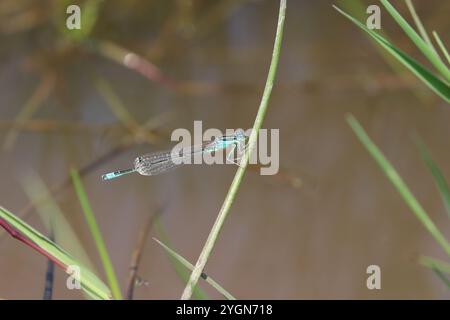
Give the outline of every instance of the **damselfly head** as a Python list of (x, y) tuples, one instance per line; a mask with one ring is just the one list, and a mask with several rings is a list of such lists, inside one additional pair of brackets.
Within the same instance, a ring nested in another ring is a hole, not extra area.
[(239, 128), (235, 131), (234, 136), (239, 140), (245, 140), (246, 136), (244, 130)]

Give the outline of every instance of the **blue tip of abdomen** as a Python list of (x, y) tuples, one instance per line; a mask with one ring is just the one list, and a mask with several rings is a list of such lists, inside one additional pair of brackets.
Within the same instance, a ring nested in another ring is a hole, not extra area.
[(113, 172), (112, 172), (105, 174), (102, 175), (102, 179), (105, 180), (110, 180), (121, 176), (127, 174), (134, 172), (135, 170), (134, 168), (130, 168), (130, 169), (121, 170)]
[(104, 174), (102, 176), (103, 181), (104, 180), (110, 180), (117, 177), (119, 175), (117, 175), (113, 172), (110, 173)]

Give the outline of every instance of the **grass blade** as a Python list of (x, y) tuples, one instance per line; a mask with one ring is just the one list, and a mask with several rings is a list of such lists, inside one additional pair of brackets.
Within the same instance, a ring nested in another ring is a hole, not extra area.
[(70, 252), (80, 262), (87, 268), (97, 275), (98, 273), (95, 267), (72, 226), (66, 218), (46, 185), (38, 175), (29, 170), (25, 170), (20, 180), (22, 186), (25, 192), (32, 202), (32, 206), (34, 207), (46, 229), (52, 234), (51, 240), (54, 241), (53, 238), (58, 239), (58, 245), (65, 248), (67, 252)]
[[(157, 239), (153, 238), (156, 242), (164, 248), (169, 255), (170, 256), (175, 259), (180, 263), (186, 268), (192, 271), (195, 267), (188, 261), (183, 257), (173, 250)], [(234, 297), (214, 280), (210, 277), (204, 273), (202, 273), (201, 278), (205, 280), (208, 283), (226, 298), (226, 299), (231, 300), (236, 300), (236, 298)]]
[(432, 90), (450, 104), (450, 89), (449, 85), (437, 77), (418, 62), (396, 47), (383, 37), (368, 28), (363, 24), (334, 5), (335, 9), (367, 33), (380, 45), (389, 52)]
[(47, 186), (38, 175), (29, 170), (30, 171), (25, 171), (20, 181), (23, 188), (28, 197), (31, 199), (32, 205), (36, 210), (42, 222), (48, 231), (53, 233), (53, 236), (58, 240), (58, 244), (63, 247), (88, 268), (93, 272), (97, 274), (96, 270), (74, 229), (69, 222), (52, 196)]
[(431, 41), (425, 28), (421, 20), (418, 15), (412, 2), (412, 0), (405, 0), (406, 3), (409, 10), (411, 14), (422, 38), (433, 51), (437, 54), (437, 52), (433, 45), (432, 41)]
[(237, 193), (247, 167), (250, 155), (255, 148), (258, 135), (268, 107), (268, 103), (270, 98), (277, 70), (280, 55), (285, 18), (286, 8), (286, 0), (280, 0), (280, 5), (278, 22), (272, 58), (266, 83), (262, 98), (249, 140), (248, 147), (242, 158), (241, 163), (234, 177), (222, 206), (198, 259), (188, 283), (185, 288), (181, 298), (183, 301), (191, 298), (193, 288), (196, 286), (210, 255)]
[(450, 263), (445, 262), (441, 260), (426, 256), (421, 256), (419, 259), (419, 263), (427, 267), (431, 268), (435, 268), (439, 270), (444, 273), (446, 273), (450, 275)]
[[(370, 37), (368, 39), (375, 49), (380, 55), (392, 71), (399, 77), (401, 81), (407, 85), (413, 95), (419, 100), (425, 103), (428, 103), (428, 99), (425, 99), (426, 96), (421, 92), (414, 90), (414, 77), (410, 77), (409, 70), (404, 67), (391, 53), (378, 44), (376, 40)], [(364, 0), (354, 0), (350, 1), (346, 0), (336, 0), (340, 7), (345, 9), (349, 14), (355, 18), (360, 21), (367, 19), (366, 9), (368, 5), (362, 1)], [(378, 34), (383, 37), (388, 41), (391, 41), (388, 35), (381, 29), (377, 30)]]
[(425, 145), (420, 138), (416, 137), (415, 141), (420, 153), (422, 158), (430, 172), (438, 189), (445, 206), (447, 214), (448, 214), (450, 218), (450, 190), (445, 178), (440, 169), (433, 160), (428, 150)]
[(400, 14), (387, 0), (380, 0), (386, 9), (407, 35), (425, 56), (430, 62), (439, 72), (444, 78), (448, 82), (450, 82), (450, 71), (437, 54), (434, 50), (430, 48), (426, 41), (422, 39), (403, 17)]
[(450, 264), (440, 260), (425, 256), (421, 256), (419, 259), (419, 263), (431, 269), (442, 282), (450, 289), (450, 281), (447, 277), (446, 274), (450, 274)]
[(378, 147), (374, 144), (356, 119), (353, 115), (347, 115), (347, 121), (358, 138), (377, 163), (393, 185), (400, 194), (404, 201), (436, 241), (450, 257), (450, 244), (432, 221), (426, 212), (411, 192), (408, 187), (392, 165), (385, 157)]
[(433, 31), (433, 35), (435, 39), (439, 46), (439, 47), (447, 60), (447, 61), (450, 65), (450, 57), (449, 53), (446, 48), (444, 44), (440, 38), (436, 31)]
[[(392, 55), (377, 44), (376, 40), (369, 38), (374, 47), (378, 52), (391, 69), (400, 77), (402, 77), (402, 80), (406, 82), (410, 80), (409, 75), (404, 72), (406, 71)], [(346, 1), (348, 0), (337, 0), (337, 3), (339, 3), (339, 6), (343, 8), (352, 16), (358, 20), (362, 20), (366, 19), (366, 11), (367, 5), (360, 0)], [(385, 39), (389, 41), (388, 35), (385, 34), (381, 28), (379, 32), (381, 36), (385, 37)]]
[[(170, 255), (169, 254), (169, 259), (175, 271), (180, 278), (184, 282), (182, 283), (187, 283), (189, 279), (189, 274), (184, 265), (179, 261)], [(165, 243), (170, 243), (166, 232), (159, 219), (155, 219), (155, 227), (159, 235)], [(194, 299), (199, 300), (208, 300), (209, 298), (207, 294), (198, 286), (196, 286), (193, 291), (193, 295)]]
[(438, 269), (434, 267), (432, 267), (433, 272), (434, 272), (441, 281), (450, 289), (450, 280)]
[(81, 287), (91, 298), (96, 299), (111, 300), (111, 294), (107, 286), (91, 272), (69, 254), (63, 249), (30, 226), (3, 207), (0, 207), (0, 225), (9, 233), (14, 237), (28, 245), (46, 257), (51, 260), (69, 274), (68, 267), (73, 265), (80, 267), (80, 277), (77, 279), (80, 281)]
[(96, 221), (95, 216), (91, 207), (86, 193), (82, 184), (81, 179), (79, 175), (77, 170), (71, 168), (71, 172), (72, 181), (88, 225), (91, 233), (93, 237), (103, 265), (104, 270), (114, 298), (117, 299), (122, 299), (122, 297), (120, 289), (115, 272), (110, 259), (108, 251), (101, 235), (101, 232), (98, 226)]

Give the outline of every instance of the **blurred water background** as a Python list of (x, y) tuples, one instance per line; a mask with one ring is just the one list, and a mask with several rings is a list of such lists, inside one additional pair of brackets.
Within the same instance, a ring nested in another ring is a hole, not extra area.
[[(67, 178), (70, 167), (81, 169), (104, 157), (82, 177), (124, 292), (126, 287), (131, 255), (143, 224), (163, 205), (160, 223), (173, 248), (194, 264), (234, 177), (235, 166), (190, 166), (156, 177), (128, 176), (105, 183), (99, 178), (103, 173), (128, 166), (137, 155), (170, 147), (170, 133), (177, 128), (193, 129), (193, 120), (202, 120), (204, 128), (251, 128), (256, 114), (270, 62), (278, 10), (278, 0), (247, 1), (243, 0), (99, 1), (91, 9), (94, 21), (91, 32), (74, 36), (64, 30), (65, 8), (69, 1), (3, 0), (0, 5), (0, 204), (18, 215), (26, 213), (24, 220), (45, 233), (44, 225), (35, 210), (26, 210), (30, 200), (24, 191), (23, 176), (31, 170), (49, 187), (58, 189), (57, 202), (104, 280), (101, 263), (72, 186), (59, 187)], [(450, 234), (448, 219), (438, 193), (410, 137), (413, 132), (421, 135), (446, 176), (450, 177), (449, 133), (450, 108), (413, 77), (407, 82), (391, 70), (370, 41), (332, 8), (333, 1), (288, 1), (284, 41), (277, 79), (263, 128), (280, 128), (280, 174), (262, 177), (255, 168), (248, 171), (205, 271), (238, 298), (310, 299), (315, 298), (449, 298), (448, 291), (432, 272), (417, 263), (420, 253), (444, 258), (442, 251), (419, 223), (350, 130), (343, 117), (352, 111), (405, 179), (411, 189), (446, 235)], [(0, 231), (0, 298), (40, 299), (42, 295), (47, 260)], [(184, 286), (162, 248), (150, 238), (162, 236), (155, 228), (151, 228), (138, 274), (149, 283), (134, 290), (136, 299), (179, 298)], [(418, 12), (429, 30), (438, 30), (448, 45), (449, 41), (448, 0), (415, 1)], [(383, 30), (405, 51), (415, 53), (413, 46), (385, 12), (382, 17)], [(366, 268), (375, 263), (382, 270), (382, 289), (371, 291), (366, 288)], [(55, 298), (82, 298), (81, 293), (65, 289), (65, 273), (56, 270)], [(135, 70), (124, 66), (121, 59), (131, 51), (148, 61)], [(136, 122), (113, 111), (116, 96)], [(212, 299), (221, 296), (207, 285), (201, 285)], [(391, 1), (401, 12), (408, 14), (403, 1)], [(142, 133), (136, 126), (150, 121), (151, 130)]]

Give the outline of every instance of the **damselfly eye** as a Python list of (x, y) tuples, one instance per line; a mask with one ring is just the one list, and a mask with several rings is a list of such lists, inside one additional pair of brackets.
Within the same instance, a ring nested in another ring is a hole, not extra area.
[(235, 131), (235, 135), (237, 138), (241, 138), (241, 139), (246, 137), (245, 134), (244, 130), (240, 129), (238, 129)]

